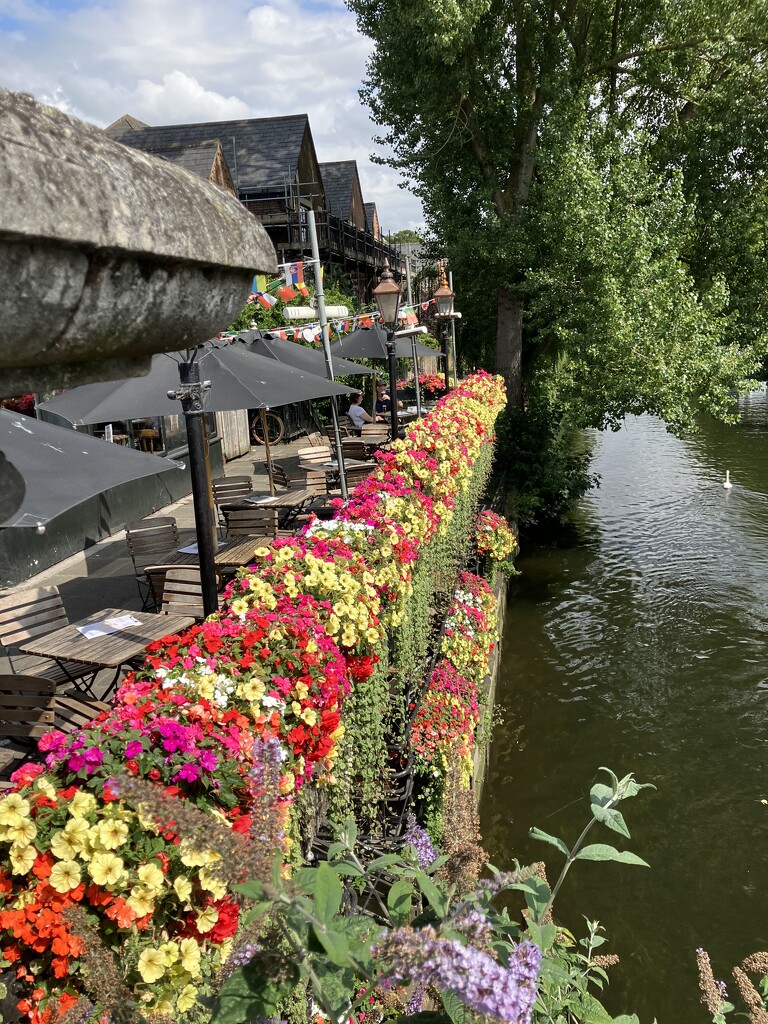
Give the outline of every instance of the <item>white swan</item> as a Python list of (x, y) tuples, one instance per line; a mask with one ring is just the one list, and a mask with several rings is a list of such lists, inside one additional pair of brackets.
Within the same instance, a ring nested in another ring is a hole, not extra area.
[(730, 475), (728, 469), (726, 472), (726, 478), (722, 485), (726, 489), (730, 489), (734, 486), (730, 481)]

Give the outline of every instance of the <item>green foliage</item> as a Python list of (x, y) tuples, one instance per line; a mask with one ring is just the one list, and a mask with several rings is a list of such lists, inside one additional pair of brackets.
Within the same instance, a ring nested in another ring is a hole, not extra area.
[(538, 390), (529, 399), (525, 413), (508, 409), (497, 421), (499, 471), (505, 473), (505, 485), (509, 495), (509, 517), (525, 527), (535, 523), (560, 522), (573, 506), (599, 480), (589, 472), (590, 453), (583, 438), (569, 421), (565, 410)]
[[(356, 825), (348, 821), (328, 850), (327, 859), (284, 878), (277, 852), (271, 882), (251, 880), (237, 888), (253, 907), (250, 917), (264, 922), (275, 941), (264, 942), (249, 964), (236, 970), (208, 1004), (212, 1011), (212, 1024), (235, 1024), (265, 1016), (280, 1015), (288, 1002), (305, 993), (331, 1021), (345, 1019), (365, 1007), (382, 973), (387, 970), (386, 938), (395, 928), (412, 932), (414, 948), (419, 949), (421, 933), (472, 946), (472, 925), (463, 924), (469, 911), (473, 921), (484, 920), (489, 934), (482, 944), (504, 965), (522, 940), (534, 942), (544, 954), (537, 986), (538, 997), (533, 1012), (534, 1024), (567, 1021), (582, 1024), (611, 1024), (612, 1020), (596, 996), (608, 981), (605, 971), (595, 959), (595, 952), (605, 941), (599, 923), (587, 919), (587, 935), (578, 942), (570, 931), (551, 922), (552, 902), (571, 863), (595, 847), (583, 847), (584, 837), (595, 824), (627, 832), (616, 805), (644, 788), (629, 775), (620, 780), (607, 769), (612, 785), (594, 785), (590, 795), (592, 819), (571, 851), (562, 841), (533, 830), (566, 855), (566, 865), (553, 891), (533, 869), (520, 869), (503, 877), (493, 868), (494, 880), (469, 892), (458, 892), (443, 871), (448, 858), (439, 857), (428, 867), (420, 866), (413, 846), (364, 862), (358, 846)], [(399, 1018), (436, 1024), (475, 1020), (460, 991), (438, 992), (441, 1004), (436, 1010)], [(496, 897), (503, 892), (520, 894), (527, 908), (519, 923), (511, 918), (506, 907), (496, 906)], [(371, 896), (375, 915), (345, 913), (346, 895), (353, 888), (358, 897)], [(632, 863), (624, 852), (614, 851), (600, 858)], [(621, 1016), (612, 1024), (636, 1024), (636, 1018)]]
[[(390, 162), (407, 174), (423, 203), (435, 246), (449, 258), (464, 315), (459, 336), (465, 360), (495, 367), (507, 377), (516, 407), (535, 379), (555, 407), (567, 409), (572, 425), (615, 426), (626, 413), (648, 411), (662, 416), (674, 429), (687, 429), (699, 407), (724, 418), (730, 412), (729, 393), (766, 353), (765, 305), (768, 281), (767, 115), (762, 99), (768, 87), (764, 7), (756, 0), (737, 5), (701, 0), (662, 5), (642, 0), (630, 8), (610, 0), (591, 0), (557, 9), (507, 0), (471, 0), (447, 5), (430, 0), (346, 0), (375, 46), (363, 95), (393, 154)], [(413, 39), (429, 39), (430, 58), (414, 73), (410, 56)]]

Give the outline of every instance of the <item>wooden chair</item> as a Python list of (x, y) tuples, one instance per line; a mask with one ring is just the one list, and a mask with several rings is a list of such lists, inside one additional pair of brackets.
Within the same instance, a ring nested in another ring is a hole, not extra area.
[(278, 525), (278, 513), (276, 509), (253, 506), (249, 508), (232, 508), (223, 510), (226, 518), (226, 537), (232, 537), (263, 536), (272, 538), (277, 535)]
[(160, 434), (156, 429), (143, 428), (136, 431), (135, 435), (137, 439), (139, 450), (150, 453), (161, 450), (161, 443)]
[(342, 443), (343, 451), (345, 458), (360, 460), (368, 460), (372, 451), (375, 450), (375, 445), (362, 439), (345, 439)]
[(110, 706), (103, 702), (77, 694), (56, 694), (56, 685), (52, 680), (26, 675), (0, 674), (0, 739), (9, 745), (0, 746), (0, 789), (6, 789), (11, 785), (7, 777), (26, 760), (37, 759), (34, 743), (42, 734), (55, 728), (68, 733), (80, 728)]
[(155, 609), (159, 610), (162, 605), (165, 582), (167, 573), (170, 569), (179, 567), (177, 563), (170, 564), (160, 564), (147, 566), (143, 569), (145, 580), (145, 584), (151, 594), (153, 604), (152, 605)]
[[(191, 616), (201, 620), (205, 618), (203, 603), (200, 570), (198, 566), (171, 566), (166, 569), (162, 598), (161, 614), (178, 614)], [(217, 578), (217, 585), (221, 582)]]
[(175, 517), (156, 517), (133, 522), (126, 525), (125, 529), (127, 546), (133, 563), (135, 577), (142, 602), (142, 610), (159, 607), (157, 596), (148, 583), (145, 571), (146, 567), (158, 562), (159, 556), (168, 555), (175, 552), (179, 546), (179, 538)]
[(387, 441), (389, 437), (389, 426), (382, 423), (372, 423), (370, 424), (364, 424), (361, 431), (361, 438), (366, 441)]
[(308, 445), (313, 447), (322, 446), (326, 446), (327, 442), (325, 437), (323, 437), (318, 431), (314, 431), (307, 434), (306, 439)]
[(252, 477), (244, 475), (223, 477), (212, 481), (212, 487), (214, 503), (216, 507), (220, 525), (225, 526), (225, 519), (222, 506), (230, 504), (251, 494), (253, 490)]
[(56, 685), (92, 677), (99, 671), (99, 666), (63, 661), (59, 664), (51, 659), (19, 653), (18, 647), (28, 641), (53, 632), (70, 624), (57, 586), (50, 586), (19, 591), (0, 598), (0, 647), (9, 660), (10, 667), (14, 673), (39, 677)]
[[(342, 438), (350, 436), (353, 428), (350, 420), (349, 425), (339, 422), (339, 436)], [(331, 423), (325, 426), (325, 431), (329, 441), (333, 444), (335, 440), (335, 436), (333, 424)]]

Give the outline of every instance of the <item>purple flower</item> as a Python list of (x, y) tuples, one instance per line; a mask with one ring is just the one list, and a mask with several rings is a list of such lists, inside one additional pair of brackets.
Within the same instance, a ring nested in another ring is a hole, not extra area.
[(85, 752), (84, 757), (86, 762), (89, 766), (96, 767), (102, 764), (104, 759), (102, 751), (97, 748), (93, 747)]
[(201, 770), (199, 766), (195, 764), (184, 764), (172, 777), (174, 782), (184, 781), (189, 782), (195, 782), (201, 776)]
[(448, 989), (469, 1007), (479, 1013), (494, 1016), (510, 1024), (530, 1024), (533, 1007), (537, 997), (536, 982), (541, 961), (541, 953), (538, 947), (526, 941), (517, 946), (510, 957), (508, 965), (504, 966), (482, 951), (454, 940), (439, 938), (431, 928), (417, 930), (402, 928), (390, 932), (375, 951), (377, 958), (383, 962), (382, 982), (385, 987), (412, 982), (417, 987), (433, 986), (439, 990)]
[(69, 758), (68, 767), (70, 771), (77, 772), (87, 765), (85, 758), (82, 754), (74, 754)]
[(206, 750), (200, 753), (198, 760), (200, 767), (205, 771), (212, 772), (218, 767), (219, 759), (212, 751)]
[(126, 759), (133, 759), (143, 752), (143, 744), (137, 740), (127, 743), (125, 750), (125, 755)]
[(423, 869), (427, 868), (437, 859), (438, 855), (427, 834), (419, 825), (414, 815), (410, 814), (408, 820), (408, 827), (404, 837), (405, 843), (413, 847), (417, 855), (419, 867)]

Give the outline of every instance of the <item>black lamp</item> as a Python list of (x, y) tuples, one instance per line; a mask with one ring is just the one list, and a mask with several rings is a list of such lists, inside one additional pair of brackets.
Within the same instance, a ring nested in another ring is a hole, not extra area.
[(454, 293), (448, 284), (444, 268), (441, 269), (442, 277), (440, 286), (435, 291), (433, 296), (436, 306), (436, 316), (445, 322), (443, 342), (445, 389), (447, 393), (450, 387), (448, 348), (448, 323), (453, 313)]
[(380, 316), (387, 330), (386, 342), (390, 384), (390, 407), (392, 440), (397, 439), (399, 432), (397, 410), (397, 388), (395, 351), (396, 345), (394, 333), (398, 322), (401, 293), (400, 288), (389, 268), (387, 259), (378, 286), (374, 289), (373, 294), (376, 300)]

